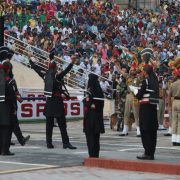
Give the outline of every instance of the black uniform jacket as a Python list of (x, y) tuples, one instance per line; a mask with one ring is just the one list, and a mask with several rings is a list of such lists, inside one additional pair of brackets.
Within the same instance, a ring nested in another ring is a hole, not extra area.
[(0, 103), (0, 125), (12, 125), (13, 121), (12, 118), (12, 114), (15, 114), (17, 110), (17, 106), (16, 95), (14, 89), (14, 81), (12, 79), (8, 78), (7, 78), (5, 82), (5, 101)]
[(103, 116), (104, 100), (100, 100), (94, 99), (92, 98), (104, 98), (103, 92), (98, 81), (94, 81), (94, 86), (93, 88), (89, 87), (88, 90), (90, 94), (89, 95), (84, 101), (84, 110), (85, 108), (84, 117), (84, 124), (83, 122), (84, 128), (84, 132), (87, 133), (95, 133), (93, 134), (99, 133), (103, 133), (105, 132), (104, 125)]
[[(53, 117), (60, 117), (65, 116), (63, 100), (62, 96), (60, 95), (64, 93), (64, 92), (62, 88), (63, 79), (66, 74), (70, 71), (73, 66), (73, 65), (71, 62), (66, 69), (59, 73), (53, 74), (52, 73), (53, 79), (52, 77), (53, 84), (52, 93), (52, 97), (47, 97), (46, 103), (44, 111), (44, 115), (46, 116)], [(41, 77), (45, 80), (46, 73), (42, 72), (40, 68), (31, 61), (30, 60), (31, 66), (38, 74)], [(47, 81), (44, 82), (47, 83)], [(46, 87), (46, 84), (45, 85)]]
[[(155, 78), (148, 79), (150, 78), (143, 80), (142, 83), (141, 89), (139, 90), (136, 96), (140, 103), (139, 117), (139, 121), (141, 130), (151, 131), (152, 130), (157, 130), (158, 126), (157, 113), (157, 105), (155, 104), (151, 104), (151, 99), (158, 99), (159, 95), (159, 91), (157, 79)], [(147, 84), (147, 80), (148, 82), (148, 87)], [(148, 96), (150, 97), (147, 97)]]

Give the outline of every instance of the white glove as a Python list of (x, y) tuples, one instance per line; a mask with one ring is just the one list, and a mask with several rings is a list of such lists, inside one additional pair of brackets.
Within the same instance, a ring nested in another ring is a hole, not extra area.
[(84, 98), (84, 96), (82, 95), (78, 95), (77, 97), (78, 101), (82, 101)]
[(129, 87), (131, 92), (135, 93), (134, 94), (135, 96), (138, 92), (138, 88), (134, 86), (130, 85)]

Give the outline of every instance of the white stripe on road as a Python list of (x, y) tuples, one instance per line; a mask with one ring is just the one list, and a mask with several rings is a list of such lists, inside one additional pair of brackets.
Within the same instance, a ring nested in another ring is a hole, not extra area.
[(127, 149), (116, 150), (119, 152), (122, 152), (134, 150), (140, 150), (145, 148), (129, 148)]
[(56, 166), (53, 167), (53, 166), (49, 167), (41, 167), (29, 168), (25, 168), (13, 170), (1, 171), (0, 170), (0, 174), (4, 174), (17, 173), (26, 172), (33, 171), (37, 170), (35, 171), (39, 170), (43, 170), (52, 168), (56, 168)]
[(55, 167), (57, 166), (43, 164), (36, 164), (26, 163), (16, 162), (4, 161), (0, 161), (0, 163), (9, 164), (23, 165), (36, 166), (49, 167), (49, 168), (51, 167)]
[(38, 146), (40, 147), (34, 146), (22, 146), (24, 147), (20, 146), (11, 146), (11, 149), (28, 149), (26, 148), (31, 149), (40, 149), (42, 147)]

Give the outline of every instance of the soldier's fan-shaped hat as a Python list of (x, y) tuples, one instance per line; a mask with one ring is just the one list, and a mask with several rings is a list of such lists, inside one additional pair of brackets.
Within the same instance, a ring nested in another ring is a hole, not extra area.
[(8, 48), (5, 46), (1, 46), (0, 49), (0, 62), (1, 62), (6, 59), (7, 53), (9, 52), (9, 48)]
[(153, 50), (150, 48), (146, 48), (144, 49), (139, 53), (142, 55), (149, 54), (151, 57), (153, 54)]
[(10, 50), (9, 48), (5, 46), (1, 46), (0, 49), (0, 62), (4, 61), (5, 59), (9, 59), (10, 60), (14, 54), (14, 51)]
[(143, 56), (145, 63), (146, 64), (148, 64), (153, 55), (153, 50), (150, 48), (146, 48), (144, 49), (140, 52), (141, 56)]
[(14, 51), (10, 50), (7, 52), (6, 58), (10, 60), (11, 60), (12, 56), (14, 55)]

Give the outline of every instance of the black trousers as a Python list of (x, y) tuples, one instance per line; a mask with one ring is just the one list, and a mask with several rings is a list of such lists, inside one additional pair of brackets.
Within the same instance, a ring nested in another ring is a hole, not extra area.
[(100, 141), (99, 143), (100, 139), (100, 135), (98, 132), (97, 134), (91, 133), (86, 133), (88, 132), (85, 133), (87, 142), (89, 157), (94, 157), (98, 158), (99, 157), (100, 145)]
[(17, 115), (13, 115), (12, 119), (13, 117), (13, 125), (12, 130), (16, 137), (18, 141), (22, 146), (24, 138), (24, 136), (23, 138), (22, 132), (20, 128), (18, 118), (17, 120)]
[[(66, 118), (63, 116), (59, 118), (56, 118), (56, 120), (58, 124), (61, 134), (63, 144), (67, 144), (69, 143), (69, 139), (67, 131)], [(52, 144), (52, 138), (54, 123), (54, 117), (46, 117), (46, 140), (47, 144)]]
[(0, 153), (8, 153), (9, 151), (11, 139), (12, 131), (12, 127), (10, 126), (1, 126), (0, 124)]
[(143, 146), (145, 150), (145, 154), (144, 152), (145, 155), (154, 156), (155, 151), (156, 147), (157, 137), (157, 130), (146, 131), (142, 130), (141, 131), (141, 138)]

